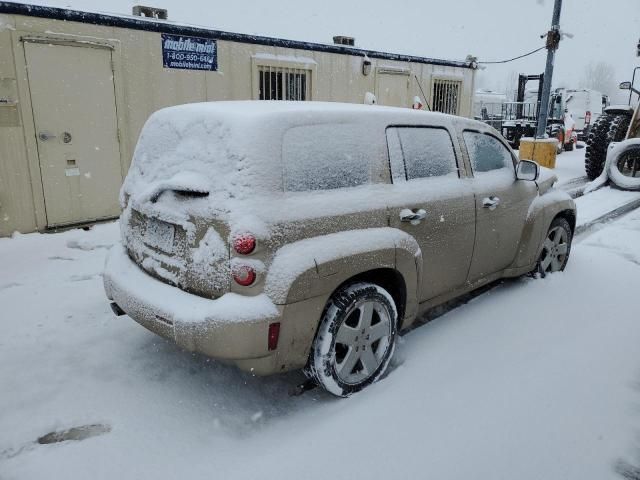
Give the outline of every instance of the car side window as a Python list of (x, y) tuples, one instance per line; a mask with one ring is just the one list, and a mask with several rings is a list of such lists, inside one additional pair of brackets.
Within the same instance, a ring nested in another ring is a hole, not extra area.
[(475, 173), (480, 173), (507, 168), (513, 171), (514, 167), (513, 160), (511, 153), (498, 139), (489, 134), (472, 131), (464, 131), (463, 135), (470, 159), (472, 168)]
[(408, 180), (449, 175), (457, 175), (457, 169), (456, 158), (451, 137), (446, 129), (437, 127), (391, 127), (386, 129), (392, 178), (394, 182)]
[(371, 170), (372, 154), (370, 149), (362, 145), (362, 138), (366, 138), (367, 132), (365, 125), (344, 123), (328, 124), (298, 125), (286, 131), (283, 137), (282, 154), (284, 173), (284, 191), (291, 192), (348, 188), (371, 183)]

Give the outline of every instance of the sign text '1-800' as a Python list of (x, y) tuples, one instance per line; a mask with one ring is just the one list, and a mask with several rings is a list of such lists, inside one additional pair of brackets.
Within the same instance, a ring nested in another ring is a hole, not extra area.
[(163, 65), (166, 68), (217, 71), (217, 44), (215, 39), (181, 36), (162, 34), (162, 43)]

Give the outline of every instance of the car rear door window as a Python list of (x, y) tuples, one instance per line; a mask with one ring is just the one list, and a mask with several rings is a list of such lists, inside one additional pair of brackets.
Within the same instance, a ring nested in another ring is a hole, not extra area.
[(492, 135), (473, 131), (464, 131), (463, 135), (470, 159), (472, 168), (475, 173), (479, 173), (506, 168), (513, 170), (514, 167), (512, 153), (496, 138)]
[(453, 175), (457, 175), (456, 158), (451, 137), (446, 129), (435, 127), (389, 127), (387, 131), (387, 137), (392, 177), (394, 181)]
[(319, 124), (293, 127), (286, 131), (283, 139), (282, 150), (284, 173), (284, 189), (289, 192), (315, 190), (326, 190), (351, 187), (371, 183), (371, 163), (375, 155), (373, 147), (362, 140), (367, 137), (366, 125), (352, 124)]

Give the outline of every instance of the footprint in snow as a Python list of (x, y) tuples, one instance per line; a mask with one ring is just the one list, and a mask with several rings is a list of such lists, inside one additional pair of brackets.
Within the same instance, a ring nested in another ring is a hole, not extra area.
[(98, 249), (110, 249), (112, 246), (112, 244), (95, 244), (85, 241), (74, 240), (70, 240), (66, 242), (66, 247), (73, 249), (78, 249), (84, 251), (90, 251)]
[(22, 285), (23, 284), (15, 282), (11, 282), (6, 284), (0, 285), (0, 291), (6, 290), (11, 288), (18, 287)]
[(74, 282), (86, 281), (94, 279), (94, 278), (102, 276), (102, 274), (100, 273), (93, 273), (95, 274), (77, 275), (73, 275), (69, 277), (69, 281)]
[(73, 427), (67, 429), (50, 432), (40, 437), (33, 442), (28, 443), (16, 448), (10, 448), (0, 451), (0, 459), (7, 459), (15, 457), (25, 452), (33, 450), (39, 445), (44, 445), (64, 442), (69, 441), (81, 441), (93, 437), (105, 434), (111, 432), (111, 426), (104, 424), (92, 424)]
[(63, 430), (55, 431), (42, 436), (37, 439), (37, 444), (47, 444), (58, 443), (68, 441), (79, 441), (96, 436), (102, 435), (111, 432), (111, 426), (102, 424), (92, 424), (90, 425), (84, 425)]

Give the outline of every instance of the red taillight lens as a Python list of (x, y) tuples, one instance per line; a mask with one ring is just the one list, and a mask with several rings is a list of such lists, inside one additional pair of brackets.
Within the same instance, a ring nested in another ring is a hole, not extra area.
[(591, 112), (589, 111), (587, 111), (585, 115), (585, 124), (590, 124), (591, 116)]
[(235, 282), (242, 286), (248, 286), (254, 283), (256, 278), (256, 274), (255, 270), (251, 267), (246, 265), (242, 265), (237, 267), (233, 269), (233, 277)]
[(276, 323), (270, 323), (268, 331), (268, 350), (271, 351), (276, 349), (278, 344), (280, 328), (280, 323), (278, 322)]
[(245, 234), (237, 236), (233, 239), (233, 245), (234, 249), (237, 253), (245, 255), (253, 252), (256, 246), (256, 240), (254, 236), (250, 234)]

